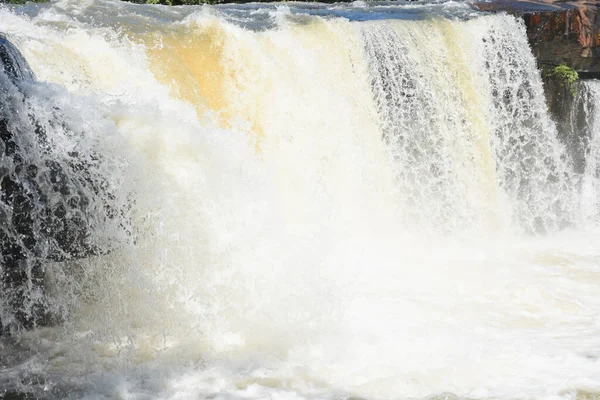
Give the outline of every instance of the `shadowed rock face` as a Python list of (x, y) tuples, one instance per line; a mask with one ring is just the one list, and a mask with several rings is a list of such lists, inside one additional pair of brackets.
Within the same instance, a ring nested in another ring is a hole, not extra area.
[(559, 65), (564, 64), (579, 72), (581, 77), (600, 77), (600, 19), (598, 15), (598, 1), (561, 1), (555, 0), (539, 1), (497, 0), (489, 3), (475, 3), (478, 8), (487, 11), (505, 11), (522, 17), (525, 23), (530, 44), (533, 52), (539, 64)]

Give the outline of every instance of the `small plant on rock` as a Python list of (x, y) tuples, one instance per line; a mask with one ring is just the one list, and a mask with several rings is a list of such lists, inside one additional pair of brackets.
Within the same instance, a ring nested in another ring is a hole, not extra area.
[(573, 85), (579, 78), (577, 71), (565, 65), (551, 66), (546, 65), (542, 67), (542, 74), (545, 79), (552, 79), (558, 81), (564, 82), (569, 88), (572, 94), (575, 95), (575, 90)]

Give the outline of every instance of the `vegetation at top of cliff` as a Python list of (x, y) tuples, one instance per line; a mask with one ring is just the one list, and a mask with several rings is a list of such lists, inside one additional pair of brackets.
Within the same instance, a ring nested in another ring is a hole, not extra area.
[[(224, 0), (126, 0), (134, 3), (143, 4), (151, 4), (174, 5), (191, 5), (210, 4), (214, 4), (226, 2)], [(228, 3), (232, 1), (227, 1)]]
[(42, 3), (50, 1), (51, 0), (0, 0), (0, 4), (24, 4), (27, 2), (38, 3)]
[[(142, 4), (150, 4), (173, 5), (192, 5), (211, 4), (234, 3), (247, 3), (251, 1), (254, 2), (289, 1), (287, 0), (125, 0), (133, 3)], [(297, 0), (295, 1), (310, 2), (314, 2), (318, 1), (324, 3), (331, 3), (340, 1), (343, 2), (349, 2), (353, 0)]]
[[(126, 0), (134, 3), (141, 4), (152, 4), (175, 5), (188, 5), (211, 4), (222, 3), (226, 1), (222, 0)], [(43, 3), (51, 1), (49, 0), (0, 0), (0, 4), (24, 4), (28, 2), (37, 3)]]

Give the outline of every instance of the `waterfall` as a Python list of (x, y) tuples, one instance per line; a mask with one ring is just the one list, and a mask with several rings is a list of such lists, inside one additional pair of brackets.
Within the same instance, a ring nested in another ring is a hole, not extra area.
[(404, 201), (421, 213), (420, 224), (458, 226), (487, 225), (486, 229), (511, 226), (529, 231), (556, 230), (572, 218), (569, 208), (573, 199), (568, 180), (571, 170), (560, 157), (565, 151), (546, 109), (541, 81), (525, 38), (524, 28), (513, 19), (507, 18), (493, 25), (483, 26), (480, 20), (461, 23), (439, 20), (423, 22), (364, 24), (364, 34), (372, 67), (371, 78), (382, 121), (382, 133), (393, 157)]
[(1, 290), (0, 295), (0, 393), (48, 398), (448, 398), (582, 398), (599, 392), (598, 216), (599, 156), (596, 114), (597, 82), (578, 83), (568, 134), (560, 132), (547, 109), (542, 79), (530, 50), (523, 24), (514, 16), (481, 14), (463, 2), (312, 4), (293, 3), (171, 7), (133, 4), (114, 0), (65, 1), (0, 8), (1, 61), (19, 68), (0, 70), (0, 178), (3, 183), (0, 201)]
[(584, 223), (594, 223), (598, 222), (600, 208), (599, 199), (600, 192), (599, 181), (599, 160), (600, 153), (599, 140), (600, 118), (597, 104), (600, 99), (600, 82), (595, 80), (579, 82), (576, 87), (576, 92), (569, 120), (569, 131), (568, 139), (573, 156), (577, 161), (578, 169), (582, 170), (581, 177), (581, 216)]

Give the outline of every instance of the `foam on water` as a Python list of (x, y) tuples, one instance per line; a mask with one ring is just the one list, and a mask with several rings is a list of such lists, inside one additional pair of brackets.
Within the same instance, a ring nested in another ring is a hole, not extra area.
[[(455, 19), (419, 16), (416, 20), (367, 18), (373, 6), (355, 3), (347, 8), (353, 19), (339, 17), (339, 6), (251, 6), (166, 8), (107, 1), (62, 1), (40, 6), (0, 10), (0, 29), (19, 47), (40, 81), (29, 94), (34, 102), (59, 102), (69, 122), (90, 138), (90, 146), (114, 164), (102, 173), (120, 189), (115, 196), (132, 207), (125, 220), (131, 235), (116, 235), (123, 227), (109, 224), (102, 235), (121, 238), (109, 253), (77, 261), (48, 263), (48, 295), (62, 311), (64, 323), (3, 339), (0, 346), (0, 390), (25, 390), (50, 398), (347, 398), (420, 398), (437, 395), (476, 398), (575, 398), (578, 393), (600, 393), (600, 279), (599, 227), (594, 219), (579, 215), (597, 215), (596, 133), (592, 118), (588, 167), (582, 176), (574, 171), (544, 105), (542, 85), (521, 24), (506, 14)], [(426, 5), (443, 15), (458, 5)], [(406, 15), (401, 6), (385, 5), (398, 14)]]

